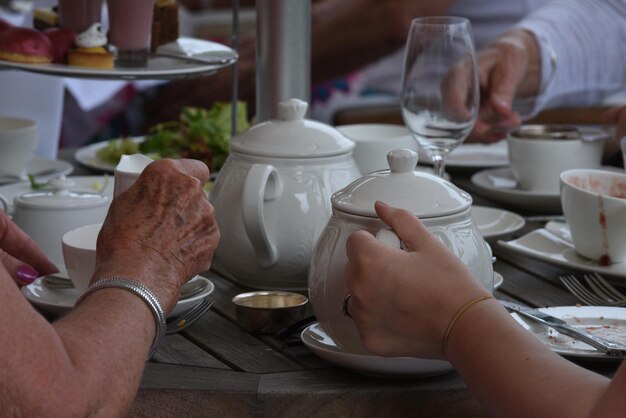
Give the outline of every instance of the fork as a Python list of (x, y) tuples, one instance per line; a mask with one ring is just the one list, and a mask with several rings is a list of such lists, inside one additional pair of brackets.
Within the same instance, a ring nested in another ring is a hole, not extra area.
[(594, 272), (592, 275), (586, 274), (583, 276), (587, 284), (587, 287), (578, 279), (572, 275), (564, 276), (560, 276), (559, 278), (565, 287), (582, 302), (591, 306), (611, 306), (622, 307), (626, 306), (626, 297), (617, 290), (598, 274)]
[(213, 305), (215, 301), (205, 298), (203, 301), (186, 311), (174, 317), (168, 319), (166, 325), (166, 335), (177, 333), (187, 328), (188, 327), (204, 315)]

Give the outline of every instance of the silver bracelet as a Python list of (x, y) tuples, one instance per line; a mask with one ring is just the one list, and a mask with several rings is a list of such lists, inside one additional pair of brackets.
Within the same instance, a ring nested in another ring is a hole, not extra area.
[(148, 355), (148, 360), (152, 357), (164, 340), (166, 333), (166, 316), (157, 298), (152, 291), (142, 284), (133, 280), (120, 277), (113, 277), (99, 280), (89, 286), (89, 287), (78, 299), (75, 306), (77, 306), (89, 295), (99, 290), (107, 288), (116, 288), (126, 290), (134, 294), (143, 300), (151, 310), (155, 320), (156, 326), (156, 333)]

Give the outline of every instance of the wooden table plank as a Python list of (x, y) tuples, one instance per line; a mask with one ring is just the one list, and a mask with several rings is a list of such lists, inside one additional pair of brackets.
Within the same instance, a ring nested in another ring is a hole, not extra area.
[[(179, 334), (175, 334), (166, 337), (164, 342), (151, 361), (159, 363), (181, 365), (206, 367), (229, 370), (228, 366), (216, 359), (193, 343)], [(194, 323), (192, 327), (197, 326)]]
[(262, 373), (295, 370), (301, 370), (302, 367), (274, 350), (269, 346), (253, 336), (243, 331), (235, 324), (213, 312), (209, 311), (206, 315), (199, 320), (184, 333), (186, 337), (234, 370), (240, 370), (257, 373)]

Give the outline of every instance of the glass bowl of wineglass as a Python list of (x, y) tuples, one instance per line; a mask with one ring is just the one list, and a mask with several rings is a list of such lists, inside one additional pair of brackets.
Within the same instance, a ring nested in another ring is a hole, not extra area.
[(416, 18), (412, 21), (406, 45), (402, 78), (402, 90), (401, 105), (404, 122), (419, 145), (431, 156), (436, 174), (443, 177), (445, 168), (445, 159), (449, 153), (464, 141), (471, 131), (476, 121), (479, 107), (479, 89), (475, 47), (470, 22), (464, 18), (448, 16)]

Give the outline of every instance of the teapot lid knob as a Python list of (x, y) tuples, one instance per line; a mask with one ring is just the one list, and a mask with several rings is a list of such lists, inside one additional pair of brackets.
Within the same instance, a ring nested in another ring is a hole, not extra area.
[(54, 190), (54, 194), (67, 194), (69, 189), (76, 186), (76, 182), (72, 180), (67, 178), (63, 175), (62, 175), (48, 181), (48, 183)]
[(278, 106), (278, 113), (281, 120), (288, 121), (299, 120), (303, 119), (307, 111), (308, 103), (299, 99), (293, 98), (286, 101), (280, 102)]
[(396, 173), (413, 172), (417, 166), (418, 158), (418, 154), (412, 150), (406, 149), (397, 149), (390, 151), (387, 155), (387, 159), (390, 169), (392, 173)]

